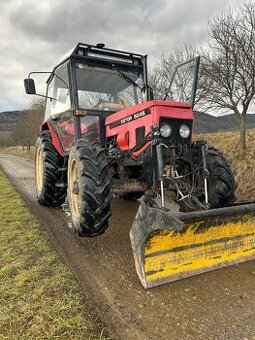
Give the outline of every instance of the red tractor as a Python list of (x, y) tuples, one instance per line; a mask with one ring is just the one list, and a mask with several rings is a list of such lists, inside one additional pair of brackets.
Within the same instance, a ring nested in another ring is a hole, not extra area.
[[(126, 200), (134, 200), (142, 197), (144, 204), (166, 211), (165, 198), (166, 191), (173, 191), (182, 211), (200, 210), (228, 206), (235, 200), (235, 181), (227, 159), (216, 149), (208, 146), (205, 141), (193, 142), (192, 135), (194, 116), (192, 109), (195, 97), (199, 58), (191, 60), (177, 67), (164, 100), (153, 100), (153, 95), (147, 81), (147, 56), (105, 48), (102, 43), (95, 46), (79, 43), (50, 73), (47, 83), (45, 118), (36, 146), (36, 186), (38, 202), (43, 205), (52, 206), (64, 205), (65, 200), (69, 206), (72, 222), (78, 235), (92, 237), (105, 233), (111, 213), (111, 205), (112, 193)], [(35, 85), (30, 73), (24, 82), (27, 94), (36, 94)], [(154, 198), (161, 197), (161, 205), (159, 208)]]

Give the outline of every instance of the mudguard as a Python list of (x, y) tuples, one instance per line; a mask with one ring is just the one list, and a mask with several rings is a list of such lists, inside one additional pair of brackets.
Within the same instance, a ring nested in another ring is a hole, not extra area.
[(149, 288), (175, 281), (195, 275), (250, 260), (255, 258), (255, 204), (251, 203), (222, 208), (196, 212), (179, 214), (174, 216), (171, 212), (149, 207), (143, 204), (140, 205), (135, 219), (130, 232), (130, 236), (135, 262), (137, 272), (142, 284), (145, 288)]

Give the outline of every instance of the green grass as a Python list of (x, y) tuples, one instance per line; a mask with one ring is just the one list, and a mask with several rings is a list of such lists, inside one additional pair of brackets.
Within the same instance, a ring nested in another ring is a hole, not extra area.
[(37, 220), (30, 212), (18, 195), (11, 186), (4, 174), (0, 171), (0, 269), (0, 339), (94, 339), (103, 337), (97, 336), (91, 323), (86, 320), (85, 307), (79, 286), (69, 270), (61, 261), (58, 255), (49, 244), (46, 232), (41, 231)]

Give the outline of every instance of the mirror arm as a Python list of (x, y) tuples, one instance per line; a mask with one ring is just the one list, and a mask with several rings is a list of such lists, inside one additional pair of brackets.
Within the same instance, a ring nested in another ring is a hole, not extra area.
[[(42, 71), (40, 72), (30, 72), (28, 75), (28, 79), (30, 79), (30, 76), (33, 74), (53, 74), (63, 82), (67, 87), (68, 89), (68, 84), (65, 82), (53, 72), (47, 71)], [(59, 101), (58, 99), (48, 96), (40, 94), (35, 93), (34, 95), (35, 95), (45, 98), (50, 98), (48, 99)]]
[(28, 75), (28, 79), (30, 79), (30, 75), (33, 74), (53, 74), (55, 76), (66, 85), (67, 89), (68, 88), (68, 84), (60, 77), (55, 73), (53, 72), (47, 71), (43, 71), (39, 72), (39, 71), (37, 72), (30, 72)]
[(30, 79), (30, 76), (33, 74), (50, 74), (54, 72), (47, 71), (43, 71), (41, 72), (30, 72), (28, 75), (28, 79)]
[(40, 94), (36, 94), (38, 93), (34, 94), (34, 95), (46, 98), (50, 98), (48, 99), (59, 101), (59, 100), (53, 97), (48, 96)]

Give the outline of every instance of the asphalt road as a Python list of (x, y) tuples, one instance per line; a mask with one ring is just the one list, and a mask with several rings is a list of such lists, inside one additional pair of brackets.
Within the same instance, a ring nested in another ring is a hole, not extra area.
[(65, 215), (61, 208), (47, 208), (38, 205), (35, 200), (34, 177), (34, 166), (32, 161), (13, 156), (0, 154), (0, 165), (7, 174), (34, 214), (38, 216), (43, 228), (47, 230), (53, 243), (78, 280), (84, 293), (85, 300), (91, 307), (91, 313), (98, 316), (114, 339), (160, 340), (191, 339), (197, 340), (204, 339), (245, 340), (255, 339), (255, 261), (248, 262), (194, 277), (145, 291), (142, 287), (136, 274), (128, 233), (137, 210), (138, 203), (119, 200), (114, 200), (112, 207), (113, 213), (108, 231), (104, 235), (94, 239), (78, 238), (67, 226)]

